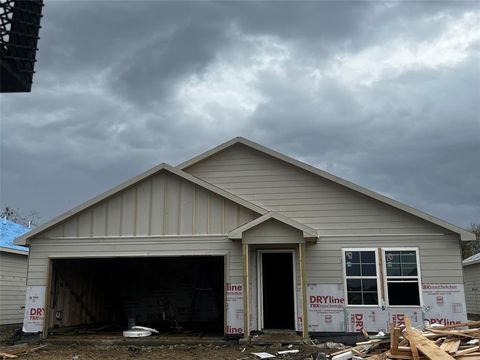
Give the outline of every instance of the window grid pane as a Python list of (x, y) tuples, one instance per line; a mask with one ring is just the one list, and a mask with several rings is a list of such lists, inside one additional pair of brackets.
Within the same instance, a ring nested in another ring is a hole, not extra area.
[(416, 251), (410, 251), (386, 251), (385, 256), (387, 272), (387, 276), (418, 276), (417, 264), (416, 255)]
[(345, 251), (346, 280), (347, 284), (347, 301), (349, 305), (374, 305), (378, 304), (377, 274), (376, 267), (376, 258), (375, 251), (369, 250), (364, 251)]
[(420, 305), (420, 296), (418, 287), (419, 283), (416, 250), (398, 250), (394, 251), (385, 251), (385, 257), (387, 286), (389, 305)]

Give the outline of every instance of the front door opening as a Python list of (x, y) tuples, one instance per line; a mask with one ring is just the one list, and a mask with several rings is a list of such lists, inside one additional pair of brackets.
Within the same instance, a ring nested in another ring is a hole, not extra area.
[(263, 324), (265, 329), (294, 329), (295, 316), (294, 309), (294, 285), (293, 262), (293, 252), (261, 252), (262, 272), (262, 281), (263, 319)]

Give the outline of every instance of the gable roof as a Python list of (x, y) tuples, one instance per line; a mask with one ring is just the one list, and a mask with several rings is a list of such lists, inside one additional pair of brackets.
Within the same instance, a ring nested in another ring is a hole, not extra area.
[(317, 239), (318, 235), (316, 230), (310, 227), (300, 223), (279, 213), (275, 212), (269, 212), (237, 228), (233, 230), (229, 234), (229, 239), (241, 239), (244, 232), (262, 223), (271, 219), (274, 219), (292, 227), (299, 230), (303, 232), (303, 237), (307, 239)]
[(267, 213), (268, 211), (248, 201), (204, 181), (168, 164), (163, 163), (140, 174), (101, 194), (64, 213), (44, 224), (37, 227), (29, 233), (19, 237), (15, 240), (15, 244), (22, 245), (27, 244), (27, 240), (40, 233), (45, 231), (72, 216), (78, 213), (127, 188), (132, 186), (146, 178), (162, 171), (167, 171), (189, 181), (223, 197), (247, 208), (261, 215)]
[(20, 246), (14, 244), (14, 240), (23, 234), (28, 233), (31, 229), (20, 224), (11, 221), (5, 218), (0, 219), (0, 251), (20, 254), (24, 255), (28, 255), (28, 247)]
[(350, 189), (386, 204), (446, 229), (452, 232), (460, 235), (461, 240), (467, 241), (471, 240), (475, 240), (475, 235), (459, 227), (437, 218), (424, 212), (404, 204), (385, 196), (324, 171), (271, 149), (244, 138), (237, 137), (197, 156), (178, 165), (177, 168), (183, 170), (197, 163), (215, 155), (232, 146), (237, 144), (241, 144), (248, 147), (263, 153), (326, 179)]
[(463, 266), (467, 266), (471, 265), (478, 264), (480, 263), (480, 253), (476, 253), (478, 254), (473, 255), (466, 259), (462, 261), (463, 265)]

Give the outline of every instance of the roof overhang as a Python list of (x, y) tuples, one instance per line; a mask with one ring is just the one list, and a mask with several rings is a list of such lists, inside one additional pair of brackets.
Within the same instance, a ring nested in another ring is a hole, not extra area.
[(229, 239), (243, 239), (243, 233), (271, 219), (273, 219), (283, 223), (302, 232), (303, 238), (307, 241), (316, 241), (318, 238), (317, 232), (316, 230), (298, 222), (279, 213), (273, 212), (269, 212), (235, 229), (231, 231), (228, 235)]
[(341, 185), (355, 191), (396, 208), (441, 227), (459, 235), (461, 241), (469, 241), (477, 239), (475, 234), (414, 208), (387, 197), (346, 180), (333, 175), (327, 172), (278, 152), (241, 137), (236, 137), (216, 147), (193, 158), (178, 165), (177, 168), (184, 170), (189, 167), (222, 151), (236, 144), (242, 144), (292, 165)]
[(476, 254), (462, 261), (463, 266), (468, 266), (476, 264), (480, 264), (480, 253), (478, 254)]
[(4, 247), (0, 247), (0, 252), (2, 252), (16, 254), (28, 256), (29, 251), (27, 250), (20, 250)]
[(163, 171), (165, 171), (176, 175), (223, 197), (247, 208), (261, 215), (267, 213), (268, 211), (248, 201), (219, 188), (209, 183), (204, 181), (168, 164), (163, 163), (139, 175), (134, 177), (115, 187), (91, 199), (59, 216), (27, 233), (15, 239), (14, 243), (17, 245), (24, 245), (28, 244), (30, 239), (56, 225), (70, 217), (75, 215), (93, 205), (130, 187), (147, 178)]

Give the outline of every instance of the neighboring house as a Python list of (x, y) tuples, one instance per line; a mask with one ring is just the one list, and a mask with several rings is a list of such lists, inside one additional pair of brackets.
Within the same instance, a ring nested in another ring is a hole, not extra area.
[(258, 329), (294, 329), (304, 334), (387, 330), (390, 323), (401, 323), (407, 313), (416, 327), (425, 322), (447, 324), (466, 321), (462, 266), (459, 241), (475, 239), (473, 234), (422, 212), (243, 138), (236, 138), (176, 167), (162, 164), (131, 179), (37, 228), (16, 241), (30, 246), (28, 281), (28, 297), (36, 300), (26, 310), (25, 331), (46, 333), (49, 328), (95, 323), (120, 322), (125, 327), (130, 323), (160, 326), (168, 322), (194, 328), (210, 329), (215, 325), (227, 335), (245, 336)]
[(23, 323), (27, 272), (28, 254), (28, 248), (24, 246), (19, 246), (14, 244), (14, 239), (26, 233), (31, 230), (24, 226), (0, 217), (0, 325), (19, 324)]
[(475, 317), (480, 317), (480, 252), (468, 258), (463, 261), (464, 277), (467, 313)]

